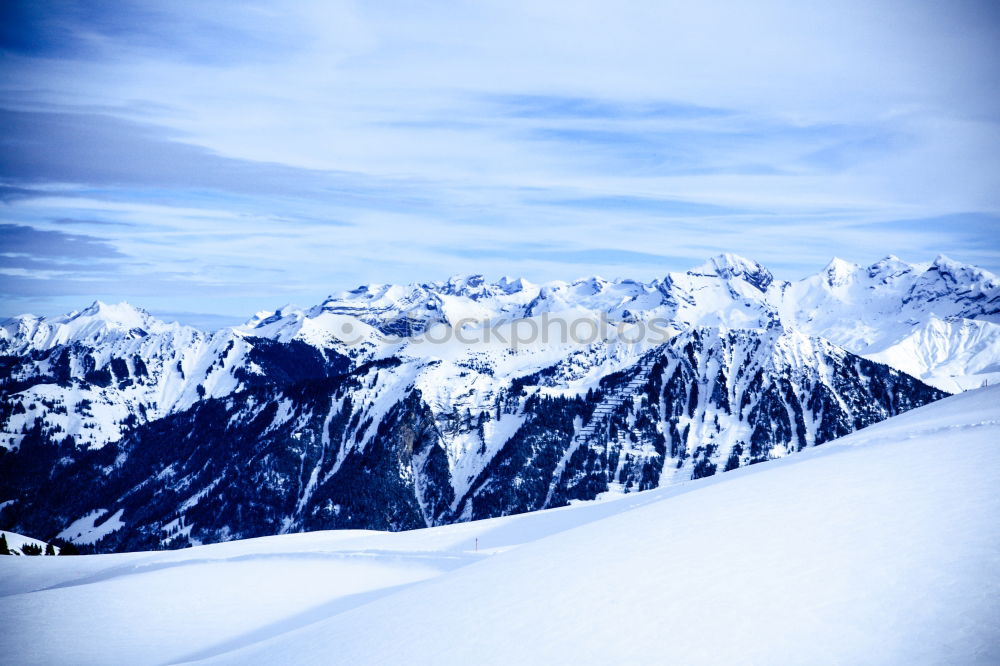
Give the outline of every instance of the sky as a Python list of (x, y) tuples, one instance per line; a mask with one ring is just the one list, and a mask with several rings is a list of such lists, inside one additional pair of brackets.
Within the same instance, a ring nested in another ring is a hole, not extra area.
[(891, 253), (917, 263), (941, 254), (1000, 273), (1000, 5), (989, 0), (788, 2), (647, 1), (339, 2), (335, 0), (267, 2), (4, 0), (0, 14), (0, 318), (24, 312), (48, 315), (80, 309), (96, 299), (137, 304), (162, 317), (207, 327), (238, 323), (257, 311), (292, 303), (309, 305), (359, 284), (440, 280), (459, 273), (569, 280), (590, 275), (648, 280), (694, 266), (727, 250), (760, 261), (782, 279), (796, 279), (820, 270), (834, 256), (867, 265)]

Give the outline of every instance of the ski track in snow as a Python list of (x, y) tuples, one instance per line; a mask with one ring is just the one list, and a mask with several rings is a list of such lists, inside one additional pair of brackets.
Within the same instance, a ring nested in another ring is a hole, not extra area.
[(0, 558), (0, 603), (6, 614), (0, 650), (18, 664), (327, 663), (535, 663), (558, 664), (623, 663), (1000, 663), (1000, 468), (995, 464), (1000, 440), (1000, 386), (946, 398), (797, 455), (666, 488), (541, 512), (397, 533), (354, 530), (283, 535), (172, 551), (72, 557)]

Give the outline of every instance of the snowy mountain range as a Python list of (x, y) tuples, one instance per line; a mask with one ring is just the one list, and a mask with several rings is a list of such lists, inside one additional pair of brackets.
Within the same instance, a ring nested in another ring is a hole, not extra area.
[(23, 315), (3, 323), (0, 335), (0, 529), (69, 540), (101, 550), (167, 547), (250, 536), (335, 527), (403, 529), (534, 510), (604, 495), (664, 486), (794, 453), (954, 392), (1000, 379), (1000, 279), (985, 271), (940, 257), (928, 264), (909, 264), (891, 256), (865, 268), (834, 259), (821, 273), (796, 282), (778, 281), (759, 263), (726, 253), (692, 270), (649, 282), (593, 279), (537, 285), (507, 278), (491, 283), (476, 275), (414, 285), (370, 285), (330, 297), (315, 307), (259, 312), (242, 326), (207, 332), (160, 320), (133, 306), (96, 303), (82, 311), (51, 319)]

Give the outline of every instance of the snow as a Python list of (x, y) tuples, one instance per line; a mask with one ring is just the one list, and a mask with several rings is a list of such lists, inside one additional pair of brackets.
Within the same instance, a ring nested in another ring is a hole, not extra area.
[(1000, 444), (1000, 387), (988, 387), (948, 398), (799, 454), (672, 487), (535, 513), (398, 533), (350, 531), (286, 535), (164, 552), (49, 558), (0, 558), (0, 590), (6, 625), (0, 636), (0, 651), (19, 663), (133, 664), (154, 663), (405, 663), (409, 664), (610, 663), (1000, 663), (1000, 542), (997, 449)]
[(952, 393), (978, 387), (986, 383), (1000, 383), (1000, 324), (973, 319), (944, 320), (932, 315), (929, 319), (899, 340), (877, 352), (868, 354), (868, 358), (902, 370), (930, 385)]
[[(48, 543), (40, 540), (31, 538), (11, 531), (0, 531), (4, 535), (9, 551), (14, 555), (23, 555), (23, 550), (24, 546), (29, 545), (37, 546), (41, 549), (41, 553), (44, 554)], [(60, 548), (53, 546), (57, 555), (58, 555)]]
[(58, 345), (74, 342), (91, 343), (113, 337), (143, 337), (151, 333), (178, 333), (195, 330), (175, 324), (167, 324), (153, 317), (146, 311), (126, 303), (110, 304), (96, 301), (83, 310), (58, 317), (46, 318), (24, 315), (3, 322), (1, 340), (7, 340), (15, 343), (11, 351), (22, 353), (29, 349), (48, 349)]
[(58, 538), (81, 544), (91, 544), (95, 543), (108, 534), (124, 527), (125, 523), (121, 520), (124, 510), (122, 508), (99, 525), (94, 524), (106, 514), (107, 510), (96, 511), (86, 515), (77, 520), (59, 534)]

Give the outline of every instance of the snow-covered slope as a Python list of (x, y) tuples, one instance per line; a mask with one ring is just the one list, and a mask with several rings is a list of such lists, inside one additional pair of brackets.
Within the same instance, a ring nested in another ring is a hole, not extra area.
[(190, 404), (197, 396), (193, 386), (186, 386), (183, 368), (197, 366), (202, 357), (213, 356), (211, 337), (191, 327), (165, 323), (125, 303), (110, 305), (97, 301), (84, 310), (49, 319), (25, 316), (7, 320), (0, 328), (0, 351), (5, 358), (2, 386), (7, 413), (0, 436), (0, 447), (17, 448), (24, 434), (39, 417), (55, 439), (70, 437), (74, 445), (99, 447), (118, 438), (131, 425), (161, 416), (179, 405)]
[(1000, 658), (1000, 571), (998, 446), (1000, 442), (1000, 386), (944, 399), (794, 456), (667, 488), (540, 512), (399, 533), (348, 531), (287, 535), (167, 552), (51, 558), (0, 559), (0, 596), (6, 614), (0, 652), (26, 664), (258, 663), (561, 664), (636, 663), (996, 663)]
[[(287, 378), (288, 365), (309, 366), (330, 363), (337, 354), (328, 343), (324, 352), (298, 341), (282, 347), (281, 359), (267, 353), (272, 339), (253, 337), (239, 328), (222, 330), (210, 334), (179, 324), (162, 322), (144, 311), (124, 303), (108, 305), (98, 301), (82, 311), (49, 320), (25, 315), (6, 321), (0, 329), (0, 392), (4, 408), (1, 414), (0, 448), (17, 449), (33, 430), (49, 441), (65, 441), (67, 448), (99, 448), (118, 439), (130, 428), (188, 408), (204, 398), (225, 396), (247, 387)], [(268, 365), (262, 356), (280, 366)]]
[(1000, 342), (996, 326), (1000, 321), (1000, 280), (989, 272), (939, 256), (931, 264), (907, 264), (892, 255), (870, 266), (861, 267), (835, 259), (821, 274), (784, 285), (781, 304), (782, 317), (804, 331), (821, 336), (853, 352), (888, 364), (949, 392), (980, 386), (984, 381), (995, 379), (995, 365), (1000, 359)]
[(52, 545), (50, 550), (49, 543), (13, 532), (0, 532), (8, 548), (8, 554), (14, 556), (25, 555), (25, 546), (35, 549), (35, 555), (56, 555), (60, 554), (60, 547)]
[(927, 383), (950, 392), (957, 392), (984, 385), (1000, 383), (1000, 324), (980, 319), (942, 319), (932, 314), (902, 337), (880, 350), (866, 355), (870, 359), (895, 367)]

